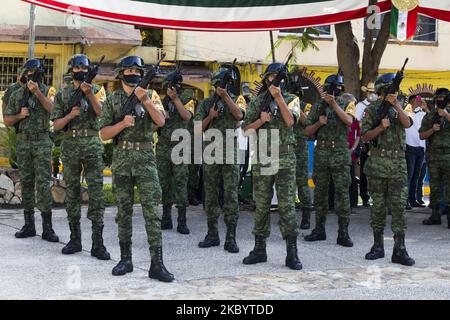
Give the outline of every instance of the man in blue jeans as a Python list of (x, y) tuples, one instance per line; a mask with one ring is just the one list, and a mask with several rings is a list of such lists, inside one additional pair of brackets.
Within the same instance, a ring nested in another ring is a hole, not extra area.
[(426, 107), (426, 102), (418, 95), (413, 95), (409, 97), (408, 101), (411, 106), (410, 112), (413, 119), (413, 124), (410, 128), (406, 129), (406, 150), (405, 155), (407, 164), (408, 184), (408, 197), (405, 209), (410, 210), (414, 207), (424, 207), (426, 206), (418, 202), (416, 195), (417, 186), (421, 169), (424, 162), (425, 152), (425, 140), (420, 140), (419, 131), (423, 117), (427, 114), (424, 110)]

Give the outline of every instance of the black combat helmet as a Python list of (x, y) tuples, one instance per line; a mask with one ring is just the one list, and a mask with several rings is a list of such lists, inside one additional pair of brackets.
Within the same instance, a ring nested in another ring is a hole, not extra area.
[(141, 57), (137, 56), (127, 56), (123, 58), (122, 58), (118, 64), (115, 70), (115, 75), (116, 79), (119, 79), (125, 69), (136, 68), (140, 71), (142, 76), (144, 75), (145, 69), (145, 65), (144, 61)]
[(181, 84), (183, 80), (182, 74), (178, 71), (175, 71), (170, 73), (163, 79), (162, 84), (162, 86), (164, 90), (167, 90), (170, 83), (174, 83), (177, 84), (175, 89), (178, 91), (181, 89)]
[(384, 91), (387, 87), (393, 83), (396, 76), (396, 73), (387, 73), (378, 77), (378, 78), (375, 83), (375, 89), (378, 94), (384, 93)]
[(439, 88), (437, 89), (436, 90), (434, 96), (437, 97), (441, 96), (445, 96), (450, 93), (449, 89), (445, 88)]
[(287, 75), (287, 71), (284, 64), (280, 63), (271, 63), (273, 64), (269, 64), (262, 76), (265, 80), (270, 74), (276, 74), (282, 70), (286, 72)]
[(33, 59), (35, 58), (27, 60), (23, 66), (23, 71), (37, 70), (38, 69), (41, 67), (41, 61), (38, 59)]
[(86, 55), (82, 54), (76, 54), (69, 58), (68, 65), (68, 69), (69, 67), (68, 73), (70, 73), (71, 72), (73, 67), (79, 67), (83, 66), (88, 68), (89, 70), (91, 66), (91, 64), (89, 59)]

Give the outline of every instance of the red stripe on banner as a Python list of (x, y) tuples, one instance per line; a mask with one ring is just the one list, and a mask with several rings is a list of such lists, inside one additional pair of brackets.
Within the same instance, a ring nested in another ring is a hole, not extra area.
[(450, 22), (450, 11), (444, 10), (434, 9), (430, 8), (420, 7), (419, 9), (419, 13), (436, 19), (441, 20), (448, 22)]
[[(331, 24), (338, 23), (365, 17), (367, 14), (367, 9), (365, 8), (344, 12), (332, 14), (310, 17), (276, 20), (248, 21), (215, 22), (203, 21), (177, 20), (172, 20), (113, 13), (84, 7), (76, 7), (80, 10), (79, 14), (85, 17), (126, 24), (147, 26), (160, 27), (171, 29), (196, 30), (199, 31), (255, 31), (288, 29), (292, 28)], [(53, 0), (41, 0), (37, 1), (27, 0), (22, 1), (36, 4), (56, 11), (67, 12), (67, 8), (73, 8), (73, 6)], [(382, 12), (389, 11), (391, 6), (390, 1), (386, 1), (378, 4)]]
[(413, 38), (416, 32), (419, 8), (417, 6), (416, 8), (408, 12), (407, 25), (407, 39)]

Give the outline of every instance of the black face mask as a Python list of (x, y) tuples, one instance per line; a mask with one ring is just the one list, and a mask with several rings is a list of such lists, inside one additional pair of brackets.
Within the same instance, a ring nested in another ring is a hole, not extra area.
[(24, 74), (20, 79), (19, 81), (23, 84), (26, 84), (28, 81), (28, 79)]
[(445, 100), (436, 100), (436, 105), (439, 109), (443, 109), (447, 106), (444, 106), (444, 104)]
[(139, 75), (123, 75), (123, 80), (128, 86), (133, 87), (137, 86), (141, 80), (143, 78)]
[(77, 81), (84, 81), (88, 73), (89, 72), (80, 71), (82, 72), (73, 72), (73, 79)]

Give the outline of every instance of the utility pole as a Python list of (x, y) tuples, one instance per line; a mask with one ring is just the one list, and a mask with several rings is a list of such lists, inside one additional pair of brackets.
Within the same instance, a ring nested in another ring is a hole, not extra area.
[(29, 30), (29, 40), (28, 55), (28, 59), (30, 59), (34, 58), (35, 48), (35, 24), (36, 10), (36, 6), (32, 4), (31, 6), (30, 4), (30, 11)]
[(270, 38), (271, 48), (272, 62), (274, 63), (276, 62), (275, 55), (275, 50), (273, 38), (273, 31), (270, 31)]

